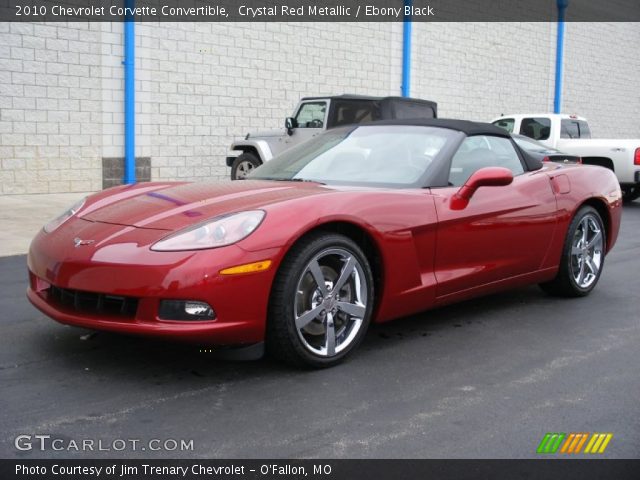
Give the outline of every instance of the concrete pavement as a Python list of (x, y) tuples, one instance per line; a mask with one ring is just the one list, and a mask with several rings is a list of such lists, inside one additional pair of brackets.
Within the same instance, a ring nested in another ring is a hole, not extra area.
[(43, 225), (80, 199), (87, 195), (87, 193), (61, 193), (57, 194), (10, 195), (0, 196), (0, 257), (23, 254), (27, 253), (31, 240)]
[[(220, 362), (193, 347), (63, 327), (35, 310), (25, 299), (27, 277), (24, 256), (0, 258), (0, 383), (2, 387), (0, 425), (0, 458), (434, 458), (541, 458), (535, 451), (546, 432), (612, 432), (613, 438), (602, 458), (640, 458), (640, 320), (637, 304), (637, 273), (640, 268), (640, 201), (624, 207), (621, 236), (607, 260), (598, 287), (585, 299), (550, 298), (534, 286), (485, 297), (372, 327), (354, 358), (335, 368), (321, 371), (297, 371), (267, 359), (245, 363)], [(52, 451), (20, 451), (13, 445), (17, 435), (47, 434), (67, 442), (91, 438), (109, 445), (116, 439), (193, 439), (192, 451)], [(584, 453), (570, 458), (595, 458)]]

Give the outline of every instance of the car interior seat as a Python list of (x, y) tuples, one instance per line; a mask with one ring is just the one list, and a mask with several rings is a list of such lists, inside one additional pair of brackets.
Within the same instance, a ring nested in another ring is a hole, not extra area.
[(456, 154), (449, 178), (449, 182), (455, 186), (460, 186), (464, 185), (471, 175), (476, 171), (485, 167), (496, 166), (500, 163), (497, 155), (492, 151), (486, 148), (476, 148), (469, 151)]
[(521, 127), (521, 134), (522, 134), (530, 138), (534, 139), (536, 138), (535, 133), (535, 131), (532, 124), (528, 123), (523, 123)]
[(550, 135), (550, 127), (542, 127), (540, 131), (540, 139), (548, 139)]
[(356, 113), (354, 109), (348, 108), (343, 108), (341, 111), (341, 116), (342, 116), (341, 120), (337, 123), (340, 125), (347, 125), (355, 123)]

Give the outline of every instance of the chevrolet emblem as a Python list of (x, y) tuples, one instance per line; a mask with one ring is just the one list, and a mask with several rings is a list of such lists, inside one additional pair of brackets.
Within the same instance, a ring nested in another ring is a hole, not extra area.
[(73, 240), (76, 248), (80, 246), (89, 245), (95, 242), (95, 240), (83, 240), (77, 237)]

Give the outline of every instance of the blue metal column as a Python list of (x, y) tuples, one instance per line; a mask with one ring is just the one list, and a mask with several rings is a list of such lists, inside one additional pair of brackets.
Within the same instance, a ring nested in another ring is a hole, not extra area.
[(555, 113), (561, 113), (562, 107), (563, 74), (564, 53), (565, 13), (569, 0), (557, 0), (558, 15), (557, 30), (556, 62), (555, 79), (554, 112)]
[[(401, 93), (404, 98), (410, 96), (411, 54), (411, 45), (412, 23), (410, 15), (404, 15), (403, 24), (403, 39), (402, 62), (402, 74)], [(404, 7), (412, 7), (412, 0), (404, 0)]]
[[(124, 82), (125, 148), (124, 177), (124, 184), (136, 183), (135, 157), (135, 19), (132, 15), (128, 15), (125, 19), (124, 26)], [(132, 8), (135, 7), (135, 0), (126, 0), (125, 5)]]

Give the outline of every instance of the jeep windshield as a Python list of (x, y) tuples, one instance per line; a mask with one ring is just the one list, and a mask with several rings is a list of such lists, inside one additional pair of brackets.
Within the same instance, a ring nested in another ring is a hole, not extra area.
[(403, 187), (422, 187), (427, 176), (446, 146), (458, 138), (459, 133), (448, 129), (434, 127), (399, 125), (345, 127), (329, 131), (283, 153), (253, 171), (246, 179), (292, 181), (310, 181), (328, 184)]

